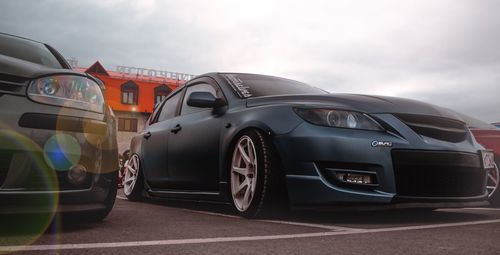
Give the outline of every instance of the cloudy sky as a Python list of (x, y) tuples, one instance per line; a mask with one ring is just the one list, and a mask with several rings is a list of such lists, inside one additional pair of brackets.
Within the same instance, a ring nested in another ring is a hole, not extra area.
[(198, 74), (215, 71), (231, 71), (270, 74), (300, 80), (332, 92), (358, 93), (397, 96), (417, 99), (451, 108), (489, 122), (500, 121), (500, 1), (476, 0), (358, 1), (292, 1), (254, 0), (250, 1), (220, 0), (201, 1), (119, 0), (61, 1), (49, 0), (2, 0), (0, 4), (0, 31), (28, 37), (51, 44), (67, 57), (77, 57), (81, 66), (87, 66), (99, 59), (107, 68), (115, 69), (116, 65), (123, 65)]

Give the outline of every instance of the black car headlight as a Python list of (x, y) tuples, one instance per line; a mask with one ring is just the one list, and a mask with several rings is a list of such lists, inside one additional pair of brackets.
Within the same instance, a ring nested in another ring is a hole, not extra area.
[(46, 77), (39, 78), (32, 81), (28, 89), (28, 94), (29, 98), (36, 102), (66, 107), (75, 108), (102, 113), (104, 104), (104, 98), (101, 90), (98, 84), (94, 81), (84, 76), (70, 75), (55, 75)]
[(369, 116), (363, 113), (351, 111), (339, 110), (332, 109), (310, 108), (294, 108), (294, 110), (301, 118), (310, 123), (316, 125), (331, 127), (345, 128), (367, 130), (380, 131), (384, 130), (379, 123)]

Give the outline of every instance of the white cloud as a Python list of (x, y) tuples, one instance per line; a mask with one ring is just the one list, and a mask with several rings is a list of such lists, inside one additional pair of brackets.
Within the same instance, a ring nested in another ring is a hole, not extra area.
[(26, 2), (21, 1), (2, 2), (0, 10), (0, 30), (26, 36), (53, 44), (67, 56), (75, 56), (86, 66), (98, 59), (108, 66), (127, 65), (196, 73), (216, 71), (231, 71), (265, 73), (301, 80), (331, 91), (339, 92), (368, 93), (411, 97), (456, 109), (488, 121), (500, 121), (500, 102), (495, 95), (500, 95), (500, 52), (497, 47), (500, 43), (500, 1), (432, 1), (428, 0), (412, 1), (316, 1), (265, 1), (261, 0), (247, 1), (222, 0), (208, 1), (159, 1), (154, 0), (140, 1), (111, 0), (105, 1), (29, 1), (31, 8), (26, 8)]

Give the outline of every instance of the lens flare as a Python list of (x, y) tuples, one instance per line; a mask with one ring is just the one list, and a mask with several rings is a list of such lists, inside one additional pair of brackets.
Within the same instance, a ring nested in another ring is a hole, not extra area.
[(72, 166), (76, 164), (80, 161), (81, 153), (81, 148), (78, 141), (72, 136), (64, 133), (60, 133), (53, 136), (47, 140), (44, 146), (44, 156), (47, 163), (50, 167), (58, 171), (65, 171), (69, 170)]
[[(58, 203), (58, 196), (52, 192), (42, 192), (35, 197), (24, 197), (20, 199), (3, 200), (2, 205), (13, 210), (11, 214), (3, 215), (0, 220), (0, 245), (19, 246), (29, 245), (38, 239), (46, 231), (53, 221)], [(23, 175), (24, 179), (14, 182), (10, 181), (2, 186), (3, 190), (8, 186), (16, 186), (26, 189), (41, 190), (53, 190), (58, 188), (58, 181), (55, 171), (46, 166), (43, 156), (43, 150), (38, 144), (26, 136), (17, 132), (13, 131), (0, 123), (0, 148), (2, 155), (11, 155), (10, 164), (6, 164), (9, 170)], [(34, 208), (43, 208), (43, 212), (35, 214), (32, 213)]]

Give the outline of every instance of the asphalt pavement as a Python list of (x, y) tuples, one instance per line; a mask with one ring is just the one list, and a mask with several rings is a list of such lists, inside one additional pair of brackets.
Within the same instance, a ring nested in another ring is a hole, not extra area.
[(22, 216), (3, 217), (0, 221), (0, 253), (33, 254), (246, 254), (500, 254), (500, 209), (490, 208), (455, 209), (443, 209), (435, 211), (413, 211), (409, 210), (365, 212), (321, 212), (303, 211), (281, 212), (264, 219), (246, 219), (236, 216), (228, 205), (157, 200), (149, 202), (131, 202), (124, 199), (123, 195), (119, 195), (115, 206), (109, 216), (102, 223), (82, 224), (69, 222), (55, 221), (44, 231), (37, 226), (44, 217)]

